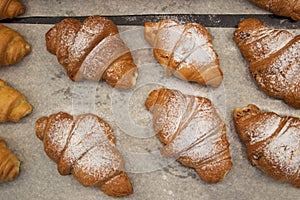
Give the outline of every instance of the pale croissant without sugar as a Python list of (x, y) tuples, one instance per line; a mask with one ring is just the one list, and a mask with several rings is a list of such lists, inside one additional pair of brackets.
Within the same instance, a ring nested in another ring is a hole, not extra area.
[(30, 51), (30, 46), (18, 32), (4, 25), (0, 24), (0, 66), (6, 66), (15, 64), (21, 61), (25, 55), (27, 55)]
[(12, 121), (13, 122), (18, 122), (19, 120), (32, 112), (32, 107), (26, 100), (25, 96), (15, 89), (11, 87), (4, 81), (0, 79), (0, 122)]
[(258, 6), (267, 10), (277, 15), (281, 16), (290, 17), (294, 20), (300, 20), (300, 1), (298, 0), (275, 0), (277, 1), (271, 0), (252, 0), (252, 2)]
[(276, 30), (272, 29), (256, 19), (252, 18), (243, 21), (239, 24), (237, 29), (234, 33), (234, 38), (243, 55), (250, 64), (250, 72), (260, 88), (269, 95), (276, 98), (283, 99), (288, 104), (299, 109), (300, 107), (300, 35), (295, 37), (289, 32), (285, 30)]
[(1, 0), (0, 3), (0, 20), (8, 18), (13, 18), (24, 13), (25, 12), (25, 8), (23, 4), (20, 1), (16, 0)]
[(48, 31), (46, 35), (46, 45), (48, 51), (57, 56), (58, 62), (65, 68), (70, 79), (74, 81), (82, 81), (84, 78), (92, 81), (98, 81), (102, 79), (112, 86), (119, 89), (128, 89), (134, 87), (136, 80), (138, 71), (129, 49), (120, 37), (117, 26), (110, 20), (104, 17), (98, 16), (92, 16), (85, 19), (83, 23), (77, 20), (69, 18), (63, 20)]
[(73, 116), (67, 113), (61, 112), (46, 117), (41, 117), (36, 122), (36, 134), (39, 139), (43, 141), (45, 152), (51, 159), (57, 163), (59, 173), (62, 175), (72, 174), (83, 186), (98, 186), (102, 191), (108, 195), (116, 197), (120, 197), (129, 195), (133, 193), (131, 182), (124, 170), (124, 161), (122, 156), (115, 146), (115, 138), (109, 125), (97, 116), (92, 114), (84, 114), (76, 116)]
[(232, 166), (231, 158), (229, 148), (229, 144), (226, 137), (226, 129), (225, 124), (218, 114), (215, 108), (209, 99), (201, 97), (186, 95), (177, 90), (163, 89), (159, 89), (151, 92), (145, 103), (146, 108), (153, 114), (153, 127), (159, 139), (164, 145), (160, 152), (165, 156), (169, 157), (173, 156), (182, 164), (195, 169), (201, 179), (207, 182), (212, 183), (218, 182), (223, 179), (230, 170)]
[(213, 47), (210, 35), (206, 28), (196, 23), (191, 23), (181, 24), (175, 20), (165, 19), (158, 22), (146, 22), (144, 25), (144, 34), (145, 38), (152, 47), (153, 45), (153, 54), (156, 59), (166, 70), (167, 76), (172, 74), (181, 79), (202, 84), (209, 85), (213, 87), (218, 87), (221, 83), (223, 79), (223, 74), (220, 67), (218, 56)]
[(280, 116), (273, 112), (263, 112), (256, 106), (252, 104), (240, 109), (236, 109), (234, 113), (234, 120), (238, 134), (246, 146), (248, 158), (252, 163), (274, 179), (283, 182), (289, 182), (296, 187), (300, 188), (300, 119), (295, 117), (287, 116)]
[(18, 175), (19, 174), (20, 162), (16, 156), (8, 149), (6, 142), (2, 139), (0, 137), (0, 183), (2, 182), (14, 180)]

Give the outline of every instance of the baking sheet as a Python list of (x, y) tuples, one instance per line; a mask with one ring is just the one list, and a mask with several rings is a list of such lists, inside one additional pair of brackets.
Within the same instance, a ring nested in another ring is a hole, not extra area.
[[(139, 68), (140, 73), (136, 87), (129, 91), (117, 91), (103, 82), (90, 86), (92, 92), (87, 97), (87, 102), (95, 102), (76, 109), (72, 101), (80, 85), (71, 81), (66, 75), (64, 70), (58, 63), (55, 56), (46, 51), (44, 34), (53, 26), (41, 24), (5, 24), (19, 31), (31, 45), (32, 51), (22, 62), (16, 65), (0, 69), (0, 77), (25, 95), (34, 108), (32, 114), (17, 123), (6, 123), (0, 125), (0, 137), (4, 138), (21, 161), (21, 170), (17, 179), (0, 185), (0, 199), (113, 199), (103, 194), (97, 187), (87, 188), (82, 186), (71, 176), (60, 176), (56, 168), (56, 164), (50, 160), (44, 152), (42, 144), (35, 135), (35, 122), (39, 117), (60, 111), (73, 112), (91, 111), (97, 114), (111, 125), (117, 138), (117, 145), (126, 158), (126, 167), (134, 188), (134, 194), (124, 199), (241, 199), (298, 199), (300, 191), (289, 184), (279, 183), (270, 178), (258, 169), (251, 166), (246, 157), (245, 148), (237, 136), (232, 119), (232, 113), (235, 108), (244, 106), (253, 102), (264, 110), (272, 111), (285, 115), (292, 115), (300, 117), (300, 111), (288, 106), (281, 101), (268, 96), (258, 89), (251, 77), (248, 70), (248, 64), (242, 57), (232, 38), (233, 28), (208, 28), (212, 36), (214, 47), (218, 54), (224, 75), (222, 86), (216, 90), (198, 85), (185, 82), (174, 77), (166, 78), (161, 66), (154, 60), (150, 48), (143, 39), (141, 26), (119, 26), (122, 38), (127, 42), (133, 53), (134, 59)], [(179, 89), (184, 93), (201, 95), (211, 98), (222, 114), (227, 126), (227, 137), (229, 141), (233, 164), (233, 168), (222, 182), (215, 184), (208, 184), (199, 179), (195, 171), (172, 160), (165, 160), (156, 155), (161, 145), (155, 137), (151, 127), (151, 116), (144, 107), (144, 103), (150, 90), (161, 86)], [(28, 6), (28, 13), (24, 16), (37, 16), (43, 13), (47, 15), (65, 15), (68, 2), (57, 1), (47, 4), (55, 8), (53, 12), (37, 10), (38, 6), (42, 7), (46, 1), (24, 1)], [(245, 12), (266, 13), (259, 9), (255, 9), (249, 2), (236, 1), (244, 7)], [(127, 14), (146, 13), (146, 5), (133, 13), (128, 2), (128, 6), (121, 12)], [(76, 2), (74, 7), (79, 9), (79, 15), (95, 14), (96, 10), (86, 11)], [(204, 12), (203, 8), (194, 7), (193, 11), (189, 6), (183, 8), (184, 12)], [(171, 5), (168, 11), (172, 13), (181, 13), (181, 9)], [(160, 10), (164, 7), (156, 2), (153, 11)], [(119, 14), (117, 9), (106, 12), (115, 15)], [(232, 10), (226, 7), (225, 12), (236, 12), (238, 8)], [(295, 34), (300, 34), (300, 29), (289, 30)], [(168, 1), (167, 5), (174, 3), (178, 5), (180, 1)], [(63, 5), (59, 11), (55, 2)], [(221, 12), (223, 11), (214, 9), (210, 12)], [(220, 1), (221, 5), (228, 1)], [(91, 109), (90, 105), (94, 106), (95, 110)], [(217, 3), (217, 1), (206, 1), (208, 2)], [(110, 6), (120, 7), (112, 4)], [(69, 14), (74, 15), (75, 11)]]

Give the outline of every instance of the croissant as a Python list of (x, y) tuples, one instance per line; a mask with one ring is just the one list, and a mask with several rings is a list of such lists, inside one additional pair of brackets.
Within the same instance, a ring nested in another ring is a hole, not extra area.
[(281, 16), (290, 17), (294, 20), (300, 20), (300, 1), (298, 0), (275, 0), (277, 1), (271, 0), (252, 0), (252, 2), (258, 6), (267, 10), (274, 13), (275, 14)]
[(82, 81), (84, 78), (92, 81), (98, 81), (102, 79), (112, 86), (119, 89), (127, 89), (131, 88), (135, 85), (137, 76), (137, 68), (133, 61), (133, 59), (129, 49), (120, 37), (117, 27), (112, 21), (104, 17), (98, 16), (90, 16), (82, 23), (77, 20), (68, 18), (63, 20), (52, 28), (46, 33), (46, 45), (48, 51), (57, 56), (58, 62), (65, 68), (70, 79), (74, 81)]
[(13, 18), (24, 13), (25, 12), (25, 8), (24, 5), (17, 0), (1, 0), (0, 3), (0, 20), (8, 18)]
[(167, 157), (174, 157), (182, 164), (195, 169), (201, 179), (210, 183), (214, 183), (223, 179), (232, 167), (231, 157), (229, 150), (229, 144), (226, 137), (226, 127), (210, 100), (206, 98), (182, 94), (179, 90), (159, 89), (151, 92), (145, 103), (146, 108), (153, 114), (153, 127), (157, 137), (164, 145), (160, 152)]
[(6, 66), (10, 65), (15, 64), (21, 61), (25, 55), (27, 55), (30, 51), (30, 46), (17, 31), (14, 30), (1, 24), (0, 25), (0, 66)]
[(218, 87), (221, 83), (223, 78), (223, 74), (220, 67), (218, 56), (213, 48), (212, 41), (209, 33), (206, 28), (196, 23), (192, 23), (180, 24), (179, 22), (169, 19), (165, 19), (158, 22), (146, 22), (144, 25), (144, 36), (148, 43), (154, 48), (153, 53), (156, 60), (166, 69), (166, 73), (168, 76), (172, 74), (181, 79), (202, 84), (209, 85), (213, 87)]
[(294, 37), (290, 32), (283, 30), (274, 30), (268, 27), (258, 20), (250, 18), (243, 21), (238, 25), (238, 29), (234, 33), (234, 38), (243, 55), (250, 64), (250, 72), (260, 88), (269, 95), (276, 98), (283, 99), (288, 104), (299, 109), (300, 105), (300, 65), (299, 61), (300, 57), (300, 36)]
[(272, 112), (261, 112), (257, 106), (251, 104), (245, 107), (234, 111), (234, 119), (238, 135), (240, 136), (241, 140), (245, 143), (247, 151), (247, 156), (252, 163), (274, 179), (283, 182), (288, 182), (297, 187), (300, 188), (300, 119), (298, 118), (287, 116), (280, 116)]
[(4, 122), (8, 121), (17, 122), (22, 118), (32, 112), (32, 106), (26, 101), (25, 96), (18, 91), (11, 87), (4, 81), (0, 79), (0, 122)]
[(133, 193), (132, 186), (128, 176), (124, 171), (124, 161), (122, 156), (115, 146), (115, 138), (109, 125), (97, 116), (92, 114), (84, 114), (76, 116), (76, 117), (64, 112), (60, 112), (46, 117), (41, 117), (36, 122), (36, 134), (39, 139), (43, 141), (45, 153), (57, 164), (59, 173), (62, 175), (72, 174), (83, 186), (98, 186), (102, 191), (108, 195), (116, 197), (126, 196)]
[(2, 139), (0, 137), (0, 183), (13, 180), (18, 176), (19, 172), (20, 162), (17, 158), (7, 147), (7, 146), (6, 142)]

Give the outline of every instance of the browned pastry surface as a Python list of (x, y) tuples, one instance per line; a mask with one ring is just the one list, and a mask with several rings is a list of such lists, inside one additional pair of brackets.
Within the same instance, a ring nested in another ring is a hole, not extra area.
[(275, 30), (265, 25), (257, 19), (250, 18), (239, 23), (238, 28), (234, 33), (234, 38), (243, 55), (250, 64), (250, 72), (260, 88), (269, 95), (276, 98), (283, 99), (288, 104), (294, 107), (300, 108), (300, 36), (294, 37), (290, 32), (283, 30)]
[(92, 114), (84, 114), (75, 117), (67, 113), (61, 112), (46, 117), (41, 117), (36, 122), (36, 134), (39, 139), (43, 141), (45, 152), (51, 159), (57, 163), (59, 173), (62, 175), (72, 174), (83, 186), (98, 186), (102, 191), (108, 195), (116, 197), (120, 197), (129, 195), (133, 193), (132, 186), (128, 176), (124, 171), (124, 161), (122, 156), (115, 146), (115, 138), (109, 125), (97, 116)]
[(25, 96), (18, 91), (11, 87), (4, 81), (0, 79), (0, 122), (4, 122), (8, 121), (17, 122), (22, 118), (32, 112), (32, 107), (26, 100)]
[(212, 183), (222, 180), (230, 170), (232, 166), (231, 158), (229, 150), (229, 144), (226, 137), (226, 129), (225, 124), (220, 117), (210, 100), (206, 98), (182, 94), (180, 91), (167, 89), (159, 89), (151, 92), (145, 103), (146, 108), (153, 114), (153, 127), (160, 141), (165, 145), (161, 150), (162, 154), (167, 157), (173, 156), (184, 165), (194, 168), (202, 179), (207, 182)]
[(24, 13), (25, 12), (25, 8), (23, 4), (20, 1), (16, 0), (1, 0), (0, 3), (0, 20), (2, 19), (9, 18), (13, 18)]
[(294, 20), (300, 20), (300, 1), (298, 0), (252, 0), (252, 2), (256, 4), (256, 5), (269, 11), (272, 12), (277, 15), (281, 16), (290, 17)]
[(74, 81), (81, 81), (84, 79), (95, 81), (104, 80), (113, 87), (121, 89), (128, 89), (135, 86), (137, 75), (137, 67), (134, 63), (130, 51), (119, 35), (117, 27), (112, 21), (104, 17), (98, 16), (90, 16), (82, 23), (77, 20), (68, 18), (63, 20), (52, 28), (46, 33), (46, 45), (48, 51), (57, 56), (58, 62), (65, 68), (70, 79)]
[(1, 138), (0, 139), (0, 183), (2, 182), (14, 180), (18, 175), (19, 173), (20, 162), (17, 158), (8, 148), (5, 141)]
[(27, 55), (30, 51), (30, 45), (23, 38), (18, 32), (8, 27), (1, 24), (0, 25), (0, 66), (6, 66), (15, 64), (21, 61), (25, 55)]
[(238, 134), (243, 142), (245, 143), (249, 160), (256, 166), (276, 180), (284, 182), (289, 182), (300, 189), (300, 119), (295, 117), (285, 116), (280, 116), (272, 112), (261, 112), (257, 106), (251, 104), (241, 109), (236, 109), (234, 113), (234, 120)]
[(213, 48), (212, 41), (209, 33), (206, 28), (196, 23), (192, 23), (180, 24), (179, 22), (169, 19), (165, 19), (158, 22), (146, 22), (144, 25), (144, 34), (145, 38), (153, 47), (153, 54), (156, 59), (166, 70), (167, 75), (174, 75), (181, 79), (202, 84), (209, 85), (213, 87), (218, 87), (221, 83), (223, 79), (223, 74), (220, 67), (218, 56)]

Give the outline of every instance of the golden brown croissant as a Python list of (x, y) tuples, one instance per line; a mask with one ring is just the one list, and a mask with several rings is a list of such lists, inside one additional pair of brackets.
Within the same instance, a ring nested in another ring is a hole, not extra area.
[(300, 36), (294, 37), (290, 32), (283, 30), (275, 30), (268, 27), (258, 20), (251, 18), (243, 21), (238, 25), (238, 29), (234, 33), (234, 38), (243, 55), (250, 63), (250, 72), (260, 88), (269, 95), (276, 98), (282, 99), (289, 105), (299, 108), (300, 106), (300, 65), (299, 61), (300, 57)]
[(284, 182), (289, 182), (300, 189), (300, 119), (298, 118), (286, 116), (280, 116), (272, 112), (261, 112), (257, 106), (251, 104), (246, 107), (240, 109), (236, 109), (234, 113), (234, 120), (238, 134), (243, 142), (245, 143), (249, 160), (257, 167), (276, 180)]
[(209, 99), (206, 98), (182, 94), (180, 91), (167, 89), (159, 89), (151, 92), (145, 103), (146, 108), (153, 114), (153, 127), (160, 141), (165, 145), (161, 151), (164, 156), (168, 157), (173, 156), (184, 165), (194, 168), (200, 177), (205, 181), (212, 183), (217, 182), (223, 179), (232, 167), (231, 157), (229, 150), (229, 144), (226, 137), (226, 128), (224, 123)]
[(252, 0), (252, 2), (256, 4), (256, 5), (269, 11), (277, 15), (281, 16), (290, 17), (294, 20), (300, 20), (300, 1), (298, 0), (275, 0), (277, 1), (271, 0)]
[(17, 31), (14, 30), (1, 24), (0, 25), (0, 66), (6, 66), (10, 65), (15, 64), (21, 61), (25, 55), (27, 55), (30, 51), (30, 46)]
[(13, 18), (24, 13), (25, 12), (25, 8), (24, 5), (17, 0), (1, 0), (0, 3), (0, 20), (7, 18)]
[(223, 77), (219, 62), (218, 56), (213, 48), (212, 41), (209, 33), (206, 28), (196, 23), (191, 23), (181, 24), (178, 22), (170, 19), (166, 19), (158, 22), (146, 22), (144, 25), (144, 34), (145, 38), (153, 47), (153, 54), (157, 61), (166, 69), (167, 75), (171, 75), (171, 73), (181, 79), (201, 84), (210, 85), (213, 87), (217, 87), (221, 84)]
[(96, 81), (103, 79), (113, 87), (121, 89), (127, 89), (131, 88), (135, 85), (137, 76), (137, 68), (133, 61), (130, 51), (119, 35), (117, 27), (112, 21), (104, 17), (98, 16), (90, 16), (82, 23), (74, 19), (65, 19), (63, 20), (48, 31), (46, 35), (46, 43), (48, 51), (56, 55), (59, 63), (65, 68), (70, 79), (74, 81), (81, 81), (85, 79)]
[(115, 146), (115, 138), (112, 133), (111, 127), (97, 116), (92, 114), (85, 114), (77, 116), (76, 117), (60, 111), (59, 113), (50, 115), (49, 117), (41, 117), (36, 122), (36, 134), (40, 140), (42, 140), (44, 144), (44, 149), (46, 153), (51, 159), (57, 163), (59, 173), (62, 175), (67, 175), (72, 173), (79, 182), (85, 186), (98, 186), (102, 191), (108, 195), (116, 197), (126, 196), (132, 194), (133, 190), (129, 178), (124, 171), (124, 161), (122, 156)]
[(18, 91), (8, 85), (7, 84), (7, 83), (0, 79), (0, 122), (4, 122), (8, 121), (17, 122), (23, 117), (31, 113), (32, 109), (32, 106), (26, 101), (25, 96)]
[(7, 147), (6, 142), (2, 139), (0, 137), (0, 183), (2, 182), (14, 180), (18, 175), (19, 173), (20, 162), (17, 158)]

